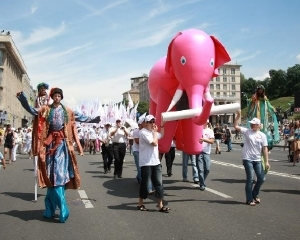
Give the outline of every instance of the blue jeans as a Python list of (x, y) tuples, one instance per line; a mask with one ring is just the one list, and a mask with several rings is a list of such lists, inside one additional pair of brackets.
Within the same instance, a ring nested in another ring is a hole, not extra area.
[[(246, 175), (246, 186), (245, 184), (246, 200), (248, 202), (253, 200), (253, 199), (258, 197), (260, 188), (264, 182), (265, 178), (265, 175), (264, 170), (263, 170), (261, 161), (255, 161), (243, 160), (243, 164), (245, 169)], [(253, 189), (253, 174), (254, 176), (253, 170), (254, 170), (257, 177), (257, 181)]]
[(190, 155), (184, 152), (182, 152), (182, 175), (183, 179), (188, 179), (188, 175), (187, 177), (188, 171), (188, 162), (190, 158), (191, 160), (192, 166), (193, 180), (195, 181), (199, 181), (198, 172), (196, 162), (196, 155)]
[(137, 174), (136, 178), (140, 183), (141, 179), (141, 170), (139, 166), (139, 152), (137, 151), (133, 151), (133, 154), (135, 163), (137, 170)]
[(161, 164), (159, 164), (155, 166), (145, 166), (141, 167), (141, 172), (142, 180), (140, 186), (139, 197), (143, 199), (147, 198), (149, 192), (148, 187), (149, 187), (149, 183), (152, 181), (153, 186), (156, 191), (155, 192), (155, 196), (160, 199), (163, 199), (163, 192), (162, 173), (162, 168)]
[[(137, 170), (137, 174), (136, 179), (137, 179), (140, 184), (142, 180), (141, 172), (141, 168), (139, 166), (139, 153), (138, 151), (134, 151), (133, 153), (134, 159), (136, 166)], [(151, 181), (149, 181), (148, 188), (148, 192), (154, 191), (153, 190), (153, 186)]]
[(198, 155), (196, 155), (197, 160), (196, 162), (198, 170), (199, 178), (199, 183), (200, 187), (206, 187), (205, 181), (210, 171), (211, 162), (210, 158), (210, 154), (209, 154), (202, 152)]
[(227, 140), (227, 151), (231, 151), (232, 149), (232, 141), (229, 137)]

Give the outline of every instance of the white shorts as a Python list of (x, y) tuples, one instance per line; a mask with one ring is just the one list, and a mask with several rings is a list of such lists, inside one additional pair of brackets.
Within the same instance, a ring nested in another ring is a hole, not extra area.
[(218, 146), (219, 148), (221, 141), (221, 139), (215, 139), (217, 147)]

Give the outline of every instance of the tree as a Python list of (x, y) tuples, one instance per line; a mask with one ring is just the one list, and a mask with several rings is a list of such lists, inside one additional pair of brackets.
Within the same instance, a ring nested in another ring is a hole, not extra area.
[(146, 112), (149, 113), (149, 103), (147, 102), (142, 102), (144, 101), (140, 102), (139, 103), (139, 104), (137, 108), (138, 113), (141, 115)]
[(278, 98), (284, 96), (288, 96), (286, 95), (287, 89), (287, 75), (285, 71), (280, 69), (278, 70), (271, 69), (269, 72), (269, 74), (271, 79), (270, 84), (273, 87), (269, 87), (268, 90), (267, 94), (268, 98), (273, 99)]
[(287, 69), (287, 87), (286, 92), (287, 96), (291, 96), (295, 94), (293, 93), (296, 91), (300, 91), (300, 64), (297, 64)]

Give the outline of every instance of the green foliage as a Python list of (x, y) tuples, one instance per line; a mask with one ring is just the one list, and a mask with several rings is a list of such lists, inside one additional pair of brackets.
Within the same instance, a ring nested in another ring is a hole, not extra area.
[(139, 104), (137, 108), (137, 110), (141, 115), (146, 112), (148, 113), (149, 111), (149, 103), (147, 102), (142, 102), (144, 101), (140, 102), (139, 103)]

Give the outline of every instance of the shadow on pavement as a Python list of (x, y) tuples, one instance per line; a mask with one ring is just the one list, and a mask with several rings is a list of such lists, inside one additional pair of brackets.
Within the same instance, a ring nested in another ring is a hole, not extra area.
[(12, 210), (13, 211), (5, 212), (0, 212), (0, 215), (6, 215), (18, 218), (24, 221), (38, 220), (41, 221), (48, 222), (59, 223), (59, 219), (54, 217), (59, 217), (56, 215), (50, 219), (43, 218), (43, 214), (44, 210), (28, 210), (24, 211)]
[(289, 194), (300, 195), (300, 190), (289, 190), (283, 189), (285, 190), (281, 189), (264, 189), (266, 190), (261, 190), (259, 191), (268, 192), (275, 192)]
[[(33, 193), (29, 193), (13, 192), (3, 192), (0, 194), (5, 195), (16, 198), (21, 199), (25, 201), (33, 201), (34, 199), (34, 195)], [(38, 198), (42, 196), (46, 196), (42, 194), (37, 194), (37, 196)]]
[(211, 181), (218, 181), (226, 183), (244, 183), (247, 181), (244, 179), (211, 179)]

